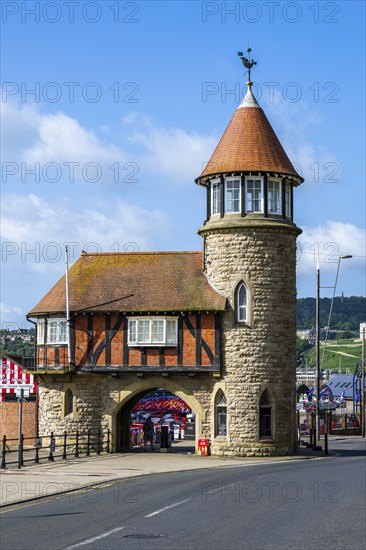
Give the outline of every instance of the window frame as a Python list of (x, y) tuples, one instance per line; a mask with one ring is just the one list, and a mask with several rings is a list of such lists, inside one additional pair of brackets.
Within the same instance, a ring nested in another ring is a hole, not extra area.
[[(259, 400), (258, 423), (258, 430), (259, 440), (274, 440), (274, 430), (273, 407), (272, 398), (268, 390), (264, 389), (261, 393)], [(266, 426), (268, 419), (270, 425), (269, 430)], [(264, 434), (262, 428), (262, 427), (264, 427)], [(270, 433), (266, 433), (267, 429)]]
[[(213, 216), (221, 215), (221, 182), (220, 178), (216, 178), (210, 181), (211, 203), (211, 210), (210, 215)], [(217, 200), (215, 203), (215, 194), (214, 189), (217, 190)], [(215, 206), (216, 205), (217, 209), (218, 210), (214, 212)]]
[[(38, 325), (37, 328), (37, 345), (43, 345), (47, 344), (52, 345), (67, 345), (67, 322), (66, 318), (62, 317), (51, 317), (47, 319), (47, 326), (46, 323), (46, 319), (43, 319), (43, 341), (38, 341)], [(52, 336), (52, 331), (54, 333)]]
[[(224, 202), (225, 206), (225, 214), (240, 214), (241, 212), (241, 180), (240, 176), (232, 176), (228, 177), (225, 177), (224, 184), (224, 194), (225, 198)], [(228, 195), (228, 191), (227, 184), (233, 181), (237, 181), (238, 183), (238, 199), (233, 199), (238, 202), (238, 206), (237, 210), (234, 210), (228, 211), (228, 202), (229, 204)]]
[(40, 319), (38, 319), (37, 324), (37, 345), (44, 345), (45, 343), (46, 327), (46, 323), (44, 318)]
[[(215, 437), (228, 437), (228, 421), (227, 400), (226, 395), (222, 389), (219, 389), (215, 397)], [(225, 418), (225, 423), (220, 423), (218, 419), (222, 417), (223, 414)], [(220, 433), (223, 425), (224, 427), (224, 433)], [(223, 398), (225, 402), (221, 402)]]
[[(267, 190), (267, 205), (268, 213), (270, 214), (277, 215), (281, 215), (282, 211), (282, 186), (283, 182), (280, 178), (276, 178), (270, 177), (269, 179), (268, 177)], [(269, 196), (270, 192), (270, 187), (271, 183), (275, 183), (278, 184), (278, 211), (271, 210), (270, 203), (271, 205)]]
[(65, 406), (64, 415), (65, 417), (69, 416), (73, 416), (74, 412), (74, 394), (71, 388), (67, 388), (65, 392), (64, 404)]
[(288, 218), (292, 218), (292, 203), (291, 198), (292, 190), (292, 186), (290, 182), (286, 181), (287, 182), (284, 182), (285, 189), (284, 193), (285, 207), (285, 216)]
[[(176, 347), (178, 344), (178, 317), (128, 317), (127, 342), (129, 347)], [(153, 323), (163, 322), (163, 339), (153, 341)], [(146, 325), (147, 321), (149, 324), (149, 335), (148, 340), (143, 340), (139, 339), (139, 323)], [(168, 329), (168, 322), (175, 322), (175, 341), (169, 341), (174, 331)], [(134, 324), (135, 328), (133, 332), (135, 338), (131, 339), (131, 328)]]
[[(248, 317), (249, 297), (248, 288), (244, 281), (241, 281), (237, 286), (236, 290), (235, 303), (236, 315), (236, 319), (237, 323), (244, 324), (248, 322)], [(240, 291), (243, 287), (245, 290), (245, 302), (247, 302), (243, 305), (242, 306), (239, 302), (239, 297)], [(245, 309), (245, 319), (241, 319), (240, 316), (240, 312), (244, 307)]]
[[(260, 213), (264, 214), (265, 209), (264, 208), (264, 177), (262, 176), (246, 176), (245, 179), (245, 197), (246, 213)], [(260, 180), (260, 195), (261, 193), (260, 199), (254, 199), (254, 201), (260, 201), (260, 210), (250, 210), (249, 211), (248, 206), (252, 200), (249, 200), (248, 195), (248, 183), (253, 180), (254, 181)]]

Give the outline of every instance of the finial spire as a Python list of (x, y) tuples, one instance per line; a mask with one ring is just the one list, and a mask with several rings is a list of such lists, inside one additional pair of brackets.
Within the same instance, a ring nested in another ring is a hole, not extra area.
[(249, 46), (246, 51), (248, 52), (248, 58), (243, 56), (243, 52), (238, 52), (238, 56), (239, 56), (243, 64), (248, 70), (248, 80), (247, 84), (249, 88), (251, 87), (252, 83), (250, 77), (250, 72), (252, 67), (257, 64), (257, 62), (252, 60), (250, 55), (251, 49)]

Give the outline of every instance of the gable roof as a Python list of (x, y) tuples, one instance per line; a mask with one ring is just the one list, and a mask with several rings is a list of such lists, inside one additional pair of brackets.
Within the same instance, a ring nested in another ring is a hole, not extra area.
[(246, 95), (234, 114), (204, 170), (195, 181), (200, 184), (205, 184), (205, 178), (221, 173), (244, 172), (267, 172), (278, 173), (296, 178), (299, 183), (303, 181), (293, 166), (275, 133), (263, 110), (258, 104), (249, 85)]
[[(114, 311), (135, 312), (147, 312), (198, 311), (202, 310), (217, 311), (225, 309), (226, 299), (213, 290), (203, 273), (201, 252), (98, 253), (91, 254), (83, 252), (81, 256), (69, 269), (69, 296), (70, 312), (87, 311), (110, 312)], [(29, 317), (45, 314), (65, 313), (65, 276), (63, 276), (35, 307), (28, 313)]]

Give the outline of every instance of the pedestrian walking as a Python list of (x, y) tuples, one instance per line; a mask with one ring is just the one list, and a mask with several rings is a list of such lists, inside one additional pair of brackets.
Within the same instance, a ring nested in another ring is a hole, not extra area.
[(154, 449), (153, 441), (154, 435), (154, 425), (150, 417), (147, 417), (143, 425), (144, 437), (143, 435), (144, 443), (144, 447), (146, 450), (148, 441), (150, 442), (151, 450), (152, 452)]

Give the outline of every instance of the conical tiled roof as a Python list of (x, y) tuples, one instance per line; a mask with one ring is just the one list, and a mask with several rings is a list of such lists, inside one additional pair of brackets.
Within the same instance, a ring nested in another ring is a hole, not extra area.
[(235, 112), (231, 120), (205, 168), (195, 182), (203, 184), (206, 177), (221, 173), (244, 172), (272, 172), (296, 177), (301, 183), (302, 179), (296, 171), (276, 135), (264, 112), (257, 102), (251, 91), (251, 83), (248, 83), (248, 90), (242, 102)]

